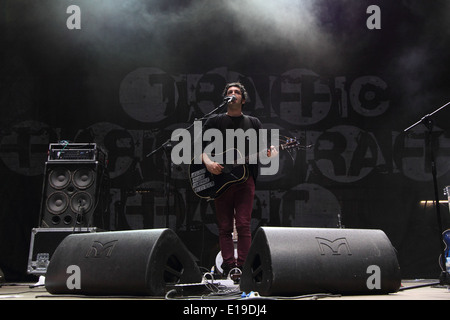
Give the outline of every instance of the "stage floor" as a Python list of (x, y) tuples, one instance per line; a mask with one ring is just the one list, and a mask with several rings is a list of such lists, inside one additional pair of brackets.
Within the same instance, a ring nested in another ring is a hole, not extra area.
[(161, 300), (176, 300), (180, 301), (187, 300), (191, 301), (196, 300), (224, 300), (228, 301), (235, 300), (331, 300), (339, 301), (344, 300), (450, 300), (450, 291), (447, 287), (439, 285), (437, 280), (429, 280), (421, 279), (419, 280), (403, 280), (401, 288), (398, 292), (384, 295), (361, 295), (349, 296), (318, 294), (307, 295), (295, 297), (258, 297), (251, 299), (242, 296), (242, 292), (240, 292), (238, 286), (231, 285), (225, 288), (230, 293), (225, 293), (224, 289), (220, 294), (215, 294), (183, 295), (175, 294), (164, 297), (146, 296), (147, 297), (137, 296), (112, 296), (104, 297), (73, 295), (53, 295), (47, 292), (44, 286), (37, 283), (5, 283), (0, 286), (0, 300), (103, 300)]

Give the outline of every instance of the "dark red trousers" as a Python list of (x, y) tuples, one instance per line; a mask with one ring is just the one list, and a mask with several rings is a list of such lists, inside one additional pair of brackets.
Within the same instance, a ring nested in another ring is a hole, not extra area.
[[(254, 179), (250, 176), (244, 183), (236, 184), (230, 187), (225, 193), (215, 200), (215, 204), (217, 220), (219, 232), (219, 243), (224, 264), (231, 266), (237, 266), (242, 267), (247, 256), (251, 243), (251, 216), (253, 209), (253, 204), (255, 189)], [(237, 238), (237, 247), (238, 257), (236, 261), (234, 255), (234, 246), (232, 234), (234, 225), (234, 219), (236, 224)]]

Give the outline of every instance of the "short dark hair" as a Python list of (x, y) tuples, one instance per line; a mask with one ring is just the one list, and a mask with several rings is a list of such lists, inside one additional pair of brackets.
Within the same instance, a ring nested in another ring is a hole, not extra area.
[(248, 94), (244, 86), (239, 82), (231, 82), (233, 83), (228, 83), (225, 87), (223, 93), (223, 97), (226, 97), (228, 89), (231, 87), (238, 87), (241, 91), (241, 93), (244, 99), (247, 100), (248, 100)]

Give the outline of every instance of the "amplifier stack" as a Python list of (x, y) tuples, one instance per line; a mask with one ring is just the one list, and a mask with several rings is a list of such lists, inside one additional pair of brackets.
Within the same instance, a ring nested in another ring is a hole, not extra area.
[(96, 143), (70, 143), (66, 141), (49, 144), (48, 157), (45, 166), (39, 221), (39, 226), (32, 230), (27, 273), (34, 274), (45, 274), (48, 263), (57, 245), (68, 235), (74, 233), (89, 233), (101, 230), (109, 230), (109, 176), (107, 168), (107, 155)]
[(106, 169), (107, 159), (106, 154), (94, 143), (67, 143), (63, 144), (49, 144), (48, 160), (45, 164), (42, 201), (41, 206), (41, 227), (59, 228), (76, 227), (94, 227), (105, 228), (104, 213), (107, 204), (106, 197), (109, 193), (109, 177)]

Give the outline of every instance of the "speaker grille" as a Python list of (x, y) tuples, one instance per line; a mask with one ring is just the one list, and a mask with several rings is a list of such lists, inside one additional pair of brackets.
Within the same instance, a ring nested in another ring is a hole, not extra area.
[(67, 208), (69, 203), (69, 199), (67, 194), (63, 192), (58, 191), (53, 193), (47, 198), (47, 202), (46, 207), (48, 211), (52, 214), (57, 215), (59, 215), (65, 212)]
[(65, 188), (70, 182), (71, 180), (71, 175), (69, 171), (65, 168), (61, 167), (57, 167), (55, 168), (49, 172), (48, 183), (49, 181), (50, 186), (58, 190)]
[(94, 183), (95, 177), (95, 172), (92, 168), (88, 168), (84, 167), (76, 170), (73, 175), (73, 185), (79, 189), (85, 189), (89, 187)]
[(61, 163), (51, 162), (46, 163), (41, 210), (40, 227), (46, 227), (57, 228), (61, 227), (65, 228), (70, 227), (98, 227), (106, 230), (107, 220), (107, 203), (106, 198), (109, 194), (108, 185), (108, 177), (104, 167), (100, 165), (96, 162), (84, 163), (78, 161)]

